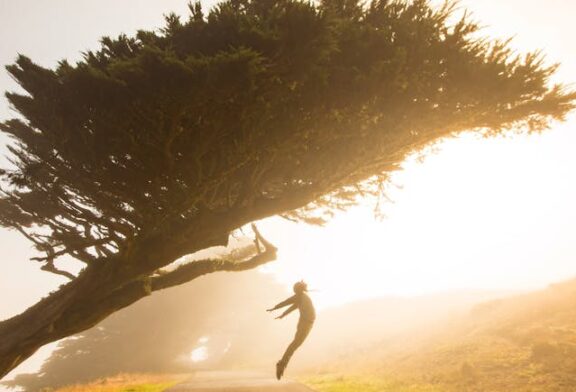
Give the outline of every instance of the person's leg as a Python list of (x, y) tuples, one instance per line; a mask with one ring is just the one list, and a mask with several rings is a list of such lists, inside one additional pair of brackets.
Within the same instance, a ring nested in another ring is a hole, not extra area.
[(313, 325), (313, 322), (299, 322), (297, 328), (294, 338), (287, 348), (281, 360), (277, 364), (277, 378), (280, 379), (287, 365), (295, 351), (300, 347), (305, 340), (309, 334)]

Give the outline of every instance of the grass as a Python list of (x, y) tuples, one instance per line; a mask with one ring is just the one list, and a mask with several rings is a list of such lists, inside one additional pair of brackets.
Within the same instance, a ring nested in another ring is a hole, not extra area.
[(104, 379), (100, 379), (90, 383), (73, 385), (61, 388), (53, 392), (160, 392), (186, 379), (187, 375), (164, 375), (142, 374), (121, 374), (116, 376)]
[(332, 375), (327, 375), (323, 376), (316, 376), (303, 379), (302, 382), (318, 392), (445, 392), (436, 386), (420, 384), (412, 384), (404, 382), (399, 382), (394, 380), (372, 376), (358, 375), (352, 376)]

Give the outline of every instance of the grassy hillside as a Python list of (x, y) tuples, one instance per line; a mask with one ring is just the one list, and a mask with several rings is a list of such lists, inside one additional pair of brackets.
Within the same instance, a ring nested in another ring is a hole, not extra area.
[(316, 376), (303, 379), (304, 383), (311, 387), (318, 392), (443, 392), (441, 387), (427, 383), (407, 380), (399, 380), (392, 377), (381, 377), (364, 375), (346, 376), (341, 376), (330, 375), (326, 376)]
[(73, 385), (54, 390), (54, 392), (160, 392), (184, 380), (187, 377), (183, 375), (160, 375), (138, 374), (122, 374), (110, 378), (100, 379), (90, 383)]
[[(293, 370), (303, 370), (312, 368), (336, 358), (346, 359), (348, 355), (362, 351), (371, 352), (375, 346), (384, 346), (390, 349), (392, 345), (398, 345), (405, 349), (404, 337), (409, 337), (413, 344), (415, 335), (420, 340), (430, 332), (443, 327), (446, 321), (468, 310), (475, 305), (510, 293), (507, 292), (477, 291), (463, 291), (446, 294), (437, 294), (409, 298), (397, 297), (388, 297), (363, 300), (320, 311), (312, 332), (304, 345), (298, 350), (297, 358), (291, 366)], [(276, 333), (283, 333), (274, 339), (265, 339), (268, 343), (275, 340), (281, 342), (275, 351), (261, 357), (266, 361), (282, 352), (293, 334), (295, 318), (293, 317), (287, 331), (281, 331), (277, 322), (273, 327)], [(425, 335), (422, 330), (423, 325), (428, 327)]]
[[(327, 368), (338, 374), (356, 374), (355, 379), (345, 375), (340, 381), (333, 378), (309, 379), (309, 383), (322, 392), (336, 392), (369, 391), (369, 386), (357, 388), (350, 384), (366, 382), (374, 384), (374, 375), (381, 384), (374, 391), (402, 391), (531, 392), (576, 391), (576, 280), (554, 285), (543, 291), (485, 303), (477, 306), (467, 315), (444, 325), (440, 332), (429, 335), (426, 326), (408, 336), (399, 337), (395, 344), (383, 342), (376, 348), (356, 353), (332, 362)], [(386, 384), (395, 379), (396, 389), (387, 389)]]

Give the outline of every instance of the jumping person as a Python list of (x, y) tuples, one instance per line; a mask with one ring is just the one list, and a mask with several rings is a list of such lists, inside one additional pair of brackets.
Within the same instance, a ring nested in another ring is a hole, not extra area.
[(281, 319), (298, 308), (300, 315), (297, 330), (294, 338), (286, 350), (282, 358), (276, 363), (276, 376), (278, 380), (282, 377), (285, 369), (290, 359), (294, 353), (303, 343), (311, 330), (315, 320), (315, 310), (310, 297), (306, 294), (307, 290), (307, 285), (303, 280), (294, 284), (293, 289), (295, 294), (291, 297), (279, 303), (272, 308), (266, 310), (269, 312), (291, 305), (291, 306), (275, 319)]

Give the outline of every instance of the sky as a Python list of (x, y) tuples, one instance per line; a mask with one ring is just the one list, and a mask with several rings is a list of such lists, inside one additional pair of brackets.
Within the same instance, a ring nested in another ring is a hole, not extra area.
[[(469, 134), (442, 143), (422, 161), (412, 160), (406, 163), (404, 170), (395, 174), (388, 196), (392, 200), (384, 205), (385, 220), (376, 220), (369, 202), (335, 218), (324, 228), (297, 225), (275, 217), (260, 223), (261, 231), (280, 248), (278, 261), (262, 269), (288, 286), (296, 279), (306, 279), (315, 290), (313, 297), (321, 308), (359, 299), (387, 295), (413, 296), (452, 290), (530, 290), (576, 276), (576, 175), (576, 116), (571, 116), (564, 124), (555, 124), (545, 133), (482, 139)], [(83, 0), (0, 0), (0, 65), (10, 64), (20, 52), (44, 66), (53, 66), (61, 59), (78, 60), (82, 51), (97, 48), (98, 37), (155, 28), (162, 26), (162, 14), (172, 11), (186, 14), (186, 0)], [(576, 48), (571, 37), (576, 36), (576, 28), (572, 16), (576, 14), (576, 2), (568, 0), (550, 0), (545, 3), (534, 0), (466, 0), (461, 2), (483, 26), (486, 35), (504, 38), (514, 36), (512, 45), (520, 51), (543, 49), (550, 62), (562, 63), (555, 80), (571, 84), (576, 80)], [(0, 229), (0, 248), (3, 252), (0, 267), (0, 319), (15, 315), (65, 282), (62, 278), (43, 272), (29, 259), (33, 253), (27, 242), (14, 233)], [(4, 70), (0, 70), (0, 91), (15, 90), (16, 86)], [(13, 117), (5, 98), (0, 98), (0, 120)]]

